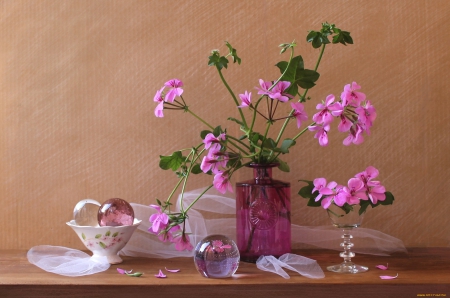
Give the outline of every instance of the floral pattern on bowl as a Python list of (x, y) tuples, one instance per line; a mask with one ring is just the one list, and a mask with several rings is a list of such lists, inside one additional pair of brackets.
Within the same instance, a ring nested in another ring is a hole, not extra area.
[(72, 228), (85, 246), (88, 249), (93, 252), (93, 256), (106, 256), (111, 264), (117, 264), (122, 262), (122, 260), (118, 255), (119, 251), (126, 245), (134, 232), (141, 222), (141, 220), (135, 219), (133, 225), (125, 226), (80, 226), (76, 224), (74, 220), (65, 223)]
[(108, 230), (104, 235), (102, 234), (98, 234), (93, 238), (87, 238), (85, 234), (81, 232), (81, 237), (80, 237), (83, 241), (84, 245), (88, 248), (93, 248), (97, 245), (101, 248), (106, 249), (112, 247), (113, 245), (121, 243), (123, 240), (122, 235), (125, 233), (121, 232), (116, 232), (112, 233)]

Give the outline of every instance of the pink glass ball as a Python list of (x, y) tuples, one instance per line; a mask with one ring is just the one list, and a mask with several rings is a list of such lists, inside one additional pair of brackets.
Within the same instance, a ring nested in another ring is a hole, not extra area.
[(97, 214), (98, 224), (101, 226), (128, 226), (133, 225), (134, 217), (134, 211), (132, 207), (129, 203), (122, 199), (118, 198), (113, 198), (104, 202), (100, 207)]

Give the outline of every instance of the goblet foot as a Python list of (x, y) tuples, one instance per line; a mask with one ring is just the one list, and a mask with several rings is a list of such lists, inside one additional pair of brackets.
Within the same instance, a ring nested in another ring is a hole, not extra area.
[(360, 273), (368, 271), (368, 267), (359, 265), (353, 263), (347, 264), (349, 263), (342, 263), (338, 265), (329, 266), (328, 265), (327, 270), (338, 273), (352, 273), (350, 274)]

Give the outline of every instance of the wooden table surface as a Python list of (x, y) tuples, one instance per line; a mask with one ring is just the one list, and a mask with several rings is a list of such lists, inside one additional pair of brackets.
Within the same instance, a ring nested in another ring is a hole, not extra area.
[[(93, 275), (78, 277), (66, 277), (46, 272), (28, 262), (26, 256), (26, 251), (8, 250), (0, 251), (0, 297), (85, 297), (162, 297), (226, 297), (230, 298), (245, 297), (359, 297), (450, 297), (450, 248), (410, 248), (408, 254), (398, 254), (391, 256), (377, 256), (357, 254), (354, 259), (355, 263), (368, 266), (370, 271), (359, 274), (339, 274), (326, 271), (326, 267), (341, 262), (338, 252), (326, 250), (301, 250), (296, 253), (316, 260), (325, 272), (325, 279), (310, 279), (289, 271), (291, 279), (285, 279), (275, 274), (258, 270), (255, 264), (241, 262), (238, 270), (233, 277), (226, 279), (211, 279), (202, 277), (196, 270), (192, 258), (156, 259), (124, 257), (124, 263), (117, 265), (112, 265), (107, 271)], [(144, 272), (143, 276), (137, 278), (118, 274), (116, 267)], [(158, 279), (153, 276), (165, 267), (182, 269), (179, 273), (166, 273), (168, 278)], [(396, 275), (398, 272), (398, 279), (382, 280), (379, 275)], [(384, 271), (376, 268), (376, 265), (389, 263), (389, 269)]]

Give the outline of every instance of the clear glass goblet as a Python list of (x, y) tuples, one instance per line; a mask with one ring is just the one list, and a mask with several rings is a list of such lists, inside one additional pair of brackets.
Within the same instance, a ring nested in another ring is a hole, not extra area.
[(343, 233), (341, 237), (344, 241), (339, 245), (345, 250), (339, 254), (345, 260), (340, 264), (327, 267), (327, 270), (338, 273), (355, 273), (366, 272), (368, 269), (368, 267), (355, 264), (350, 260), (355, 256), (355, 253), (350, 250), (354, 245), (351, 241), (353, 237), (351, 234), (352, 229), (360, 226), (364, 217), (364, 213), (359, 216), (360, 205), (352, 205), (353, 210), (352, 210), (347, 213), (339, 207), (332, 203), (327, 210), (328, 215), (331, 220), (333, 225), (337, 228), (342, 229)]

